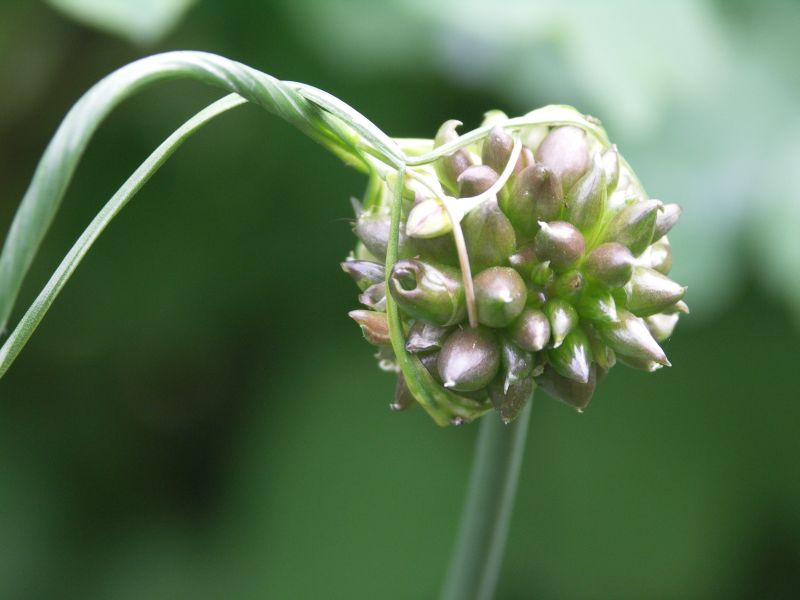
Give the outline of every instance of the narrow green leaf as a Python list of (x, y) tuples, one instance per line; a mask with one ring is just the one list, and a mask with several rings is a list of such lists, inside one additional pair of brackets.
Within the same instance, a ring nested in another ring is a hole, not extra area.
[[(358, 165), (365, 170), (369, 168), (359, 149), (359, 136), (375, 137), (375, 132), (362, 119), (347, 126), (340, 123), (335, 115), (327, 113), (315, 102), (308, 101), (295, 87), (245, 65), (216, 55), (200, 52), (169, 52), (142, 59), (119, 69), (96, 84), (72, 107), (48, 146), (37, 168), (31, 183), (19, 207), (5, 241), (0, 261), (0, 332), (4, 331), (22, 282), (57, 211), (70, 181), (91, 137), (105, 117), (126, 98), (160, 80), (180, 78), (194, 79), (233, 92), (286, 120), (351, 164)], [(394, 158), (384, 157), (384, 161), (391, 162)], [(340, 113), (345, 109), (338, 105)]]
[(91, 247), (112, 220), (177, 149), (182, 143), (203, 126), (221, 114), (246, 102), (244, 98), (235, 94), (231, 94), (217, 101), (195, 115), (168, 137), (135, 171), (99, 212), (77, 240), (11, 334), (0, 349), (0, 377), (2, 377), (25, 345), (61, 291)]

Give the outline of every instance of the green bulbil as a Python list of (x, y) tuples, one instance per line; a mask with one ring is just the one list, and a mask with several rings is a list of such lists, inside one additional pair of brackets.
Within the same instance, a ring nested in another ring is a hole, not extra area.
[(510, 193), (501, 198), (501, 208), (523, 237), (531, 237), (539, 230), (539, 221), (550, 221), (558, 218), (564, 205), (564, 199), (561, 183), (558, 177), (546, 165), (536, 164), (526, 168), (519, 173), (515, 179)]
[(640, 256), (653, 240), (657, 215), (661, 203), (655, 200), (647, 200), (633, 203), (625, 206), (612, 218), (605, 230), (603, 241), (610, 242), (617, 242), (628, 247), (634, 256)]
[(584, 233), (592, 231), (599, 225), (605, 213), (607, 198), (607, 191), (602, 160), (596, 156), (591, 167), (577, 182), (570, 190), (566, 197), (567, 220)]
[(489, 394), (492, 405), (499, 415), (502, 421), (506, 424), (511, 423), (530, 399), (535, 385), (532, 377), (527, 377), (506, 386), (497, 381), (491, 382), (488, 388)]
[(579, 128), (572, 126), (555, 127), (540, 144), (535, 154), (536, 161), (545, 165), (559, 178), (565, 191), (569, 190), (587, 170), (590, 165), (590, 158), (586, 134)]
[(683, 298), (686, 289), (656, 270), (645, 267), (635, 267), (631, 279), (624, 289), (627, 298), (626, 307), (636, 316), (649, 316), (660, 312), (675, 304)]
[(587, 407), (595, 391), (597, 379), (597, 368), (592, 364), (589, 372), (589, 376), (586, 382), (582, 383), (570, 378), (564, 377), (551, 367), (546, 368), (541, 376), (536, 381), (546, 393), (552, 397), (565, 403), (581, 412)]
[(634, 258), (629, 249), (621, 244), (614, 242), (609, 242), (596, 247), (589, 253), (584, 264), (584, 270), (590, 279), (598, 282), (608, 289), (614, 289), (622, 287), (630, 280), (633, 270)]
[(534, 249), (538, 258), (543, 261), (549, 261), (551, 267), (558, 271), (566, 270), (574, 266), (583, 254), (586, 245), (584, 237), (578, 229), (570, 223), (561, 221), (556, 221), (549, 223), (541, 221), (539, 230), (534, 239)]
[(511, 267), (517, 270), (523, 277), (527, 277), (532, 271), (536, 267), (541, 264), (535, 254), (534, 246), (531, 242), (517, 248), (516, 252), (509, 257), (508, 261)]
[(470, 392), (482, 389), (488, 385), (499, 371), (500, 365), (500, 351), (497, 339), (494, 333), (486, 328), (467, 328), (455, 330), (446, 340), (439, 355), (438, 362), (438, 371), (445, 388), (460, 392)]
[[(458, 190), (457, 180), (461, 173), (473, 164), (471, 158), (467, 150), (460, 149), (451, 154), (440, 158), (435, 163), (435, 170), (440, 180), (445, 187), (453, 191)], [(456, 130), (462, 123), (456, 120), (448, 120), (439, 129), (434, 139), (434, 149), (455, 140), (459, 137)]]
[(552, 335), (552, 346), (556, 348), (562, 344), (565, 338), (579, 323), (579, 316), (573, 305), (563, 299), (553, 298), (544, 305), (544, 313), (547, 317)]
[(618, 310), (619, 318), (617, 322), (598, 325), (597, 329), (604, 340), (619, 356), (652, 361), (665, 366), (671, 366), (664, 352), (653, 337), (642, 319), (625, 310)]
[(393, 268), (388, 282), (392, 296), (400, 307), (412, 317), (442, 326), (452, 325), (463, 321), (466, 315), (466, 308), (463, 285), (459, 272), (455, 269), (449, 267), (427, 263), (417, 259), (405, 259), (397, 262)]
[(475, 165), (467, 168), (460, 174), (457, 180), (460, 197), (474, 197), (488, 190), (498, 179), (498, 173), (490, 167), (485, 165)]
[(581, 327), (575, 327), (558, 347), (550, 350), (548, 354), (549, 363), (560, 375), (581, 383), (588, 383), (590, 375), (590, 368), (593, 358), (589, 340)]
[[(354, 232), (365, 247), (375, 258), (381, 261), (385, 261), (390, 229), (390, 215), (377, 211), (367, 211), (357, 217), (354, 227)], [(413, 254), (403, 228), (400, 232), (400, 256), (408, 257)]]
[(513, 147), (513, 138), (506, 130), (498, 125), (495, 125), (490, 131), (482, 146), (482, 164), (492, 168), (497, 173), (502, 172), (510, 159)]
[(385, 268), (383, 264), (364, 260), (348, 260), (341, 263), (342, 270), (352, 277), (359, 289), (363, 291), (375, 284), (384, 281), (385, 277)]
[(656, 341), (661, 343), (667, 340), (672, 334), (679, 319), (678, 313), (666, 314), (661, 313), (652, 315), (645, 318), (645, 322), (646, 326)]
[(527, 294), (527, 290), (525, 282), (515, 270), (509, 267), (491, 267), (478, 274), (474, 280), (474, 284), (478, 321), (482, 324), (490, 327), (501, 328), (506, 326), (510, 323), (521, 313), (525, 306)]
[(551, 325), (546, 315), (540, 310), (532, 308), (526, 308), (510, 327), (510, 332), (512, 340), (521, 348), (530, 352), (538, 352), (544, 349), (550, 340), (551, 336)]
[(507, 218), (499, 208), (496, 200), (490, 198), (468, 214), (461, 223), (468, 253), (473, 270), (477, 272), (493, 266), (505, 266), (508, 262), (508, 258), (516, 251), (516, 238), (513, 227)]
[(576, 303), (577, 313), (583, 318), (593, 322), (609, 323), (618, 320), (616, 305), (613, 295), (607, 290), (600, 288), (590, 287), (585, 290)]
[(540, 287), (545, 288), (553, 284), (555, 275), (552, 268), (550, 266), (550, 261), (546, 260), (535, 265), (530, 272), (530, 278), (531, 282)]
[(508, 336), (502, 336), (500, 340), (501, 349), (502, 381), (505, 388), (532, 374), (534, 369), (534, 358), (532, 353), (526, 351), (513, 342)]
[(575, 269), (558, 275), (548, 287), (547, 292), (550, 297), (559, 298), (574, 303), (580, 298), (585, 286), (585, 278), (580, 270)]

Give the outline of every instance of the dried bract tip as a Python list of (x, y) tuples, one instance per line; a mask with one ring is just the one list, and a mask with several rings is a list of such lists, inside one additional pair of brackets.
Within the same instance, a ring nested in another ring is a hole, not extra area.
[(406, 383), (403, 375), (399, 374), (397, 379), (393, 401), (389, 406), (392, 411), (402, 411), (409, 408), (415, 404), (415, 400)]
[(386, 293), (385, 282), (379, 282), (366, 289), (358, 298), (361, 303), (371, 309), (377, 311), (384, 312), (386, 301), (385, 297)]
[(347, 314), (360, 325), (365, 339), (372, 344), (380, 346), (381, 345), (390, 344), (389, 329), (385, 313), (366, 310), (354, 310)]
[(445, 339), (451, 330), (446, 327), (442, 327), (423, 321), (417, 321), (411, 328), (408, 334), (405, 347), (408, 352), (413, 353), (424, 352), (440, 348), (443, 344)]

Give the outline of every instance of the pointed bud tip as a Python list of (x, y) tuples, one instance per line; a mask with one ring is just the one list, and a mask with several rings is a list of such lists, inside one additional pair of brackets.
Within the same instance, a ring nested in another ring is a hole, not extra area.
[(364, 213), (364, 208), (361, 202), (356, 197), (351, 197), (350, 200), (356, 219)]

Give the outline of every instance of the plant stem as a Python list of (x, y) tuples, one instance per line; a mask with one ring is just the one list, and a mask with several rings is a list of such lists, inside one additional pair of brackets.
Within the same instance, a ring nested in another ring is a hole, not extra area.
[(515, 497), (519, 473), (523, 455), (532, 401), (529, 401), (522, 412), (512, 424), (504, 425), (496, 414), (490, 414), (482, 417), (465, 504), (453, 553), (441, 597), (442, 600), (488, 600), (493, 597), (498, 580)]

